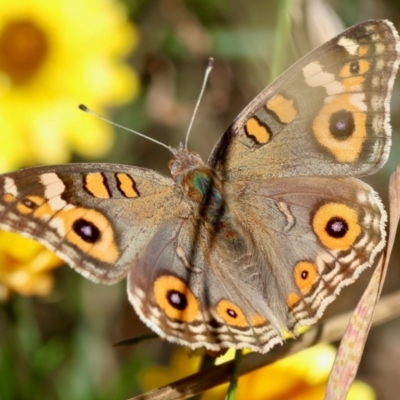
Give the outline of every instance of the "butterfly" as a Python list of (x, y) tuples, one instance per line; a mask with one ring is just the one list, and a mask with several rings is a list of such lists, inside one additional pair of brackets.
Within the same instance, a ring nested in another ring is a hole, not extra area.
[(129, 299), (141, 320), (159, 335), (169, 341), (194, 348), (202, 347), (216, 351), (229, 347), (248, 348), (263, 353), (283, 340), (283, 331), (296, 335), (300, 326), (314, 324), (343, 288), (354, 282), (363, 270), (372, 265), (385, 245), (385, 225), (387, 216), (381, 201), (372, 188), (355, 177), (372, 174), (381, 168), (388, 158), (391, 141), (389, 102), (400, 58), (399, 37), (391, 22), (372, 20), (355, 25), (302, 58), (256, 97), (235, 120), (214, 147), (207, 163), (183, 145), (173, 150), (169, 166), (172, 178), (154, 171), (127, 165), (86, 163), (29, 168), (0, 176), (0, 228), (17, 232), (43, 243), (85, 277), (99, 283), (112, 284), (127, 276)]

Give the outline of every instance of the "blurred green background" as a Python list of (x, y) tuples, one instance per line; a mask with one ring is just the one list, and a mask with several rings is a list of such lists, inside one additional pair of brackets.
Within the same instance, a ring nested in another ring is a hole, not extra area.
[[(154, 143), (114, 128), (78, 110), (75, 105), (83, 103), (115, 121), (174, 147), (183, 141), (201, 85), (208, 58), (215, 57), (215, 63), (189, 141), (189, 147), (207, 159), (216, 141), (242, 109), (280, 72), (311, 49), (321, 44), (346, 27), (371, 18), (389, 18), (400, 30), (400, 2), (393, 0), (294, 0), (290, 1), (200, 0), (118, 1), (70, 0), (0, 1), (0, 166), (3, 172), (31, 165), (72, 161), (97, 161), (131, 164), (153, 169), (168, 174), (169, 152)], [(9, 247), (8, 238), (0, 237), (0, 371), (0, 400), (23, 399), (124, 399), (145, 390), (142, 372), (154, 365), (166, 365), (177, 347), (160, 340), (146, 341), (133, 348), (112, 348), (112, 343), (149, 332), (134, 313), (127, 300), (125, 281), (111, 287), (96, 285), (86, 280), (67, 267), (38, 271), (38, 259), (21, 260)], [(379, 399), (390, 400), (400, 397), (400, 320), (395, 320), (371, 331), (358, 376), (374, 389)], [(388, 178), (400, 161), (400, 79), (394, 89), (392, 104), (393, 146), (389, 161), (379, 173), (366, 179), (380, 194), (387, 206)], [(369, 270), (352, 286), (344, 290), (338, 300), (327, 309), (326, 316), (354, 308), (370, 276)], [(384, 292), (400, 290), (399, 244), (397, 240)], [(17, 27), (22, 29), (15, 60), (17, 67), (7, 65), (8, 34)], [(17, 267), (32, 274), (23, 283), (10, 273)], [(26, 37), (33, 38), (33, 44), (26, 45)], [(58, 263), (54, 260), (46, 264), (51, 268)], [(28, 60), (30, 67), (25, 69), (23, 62)]]

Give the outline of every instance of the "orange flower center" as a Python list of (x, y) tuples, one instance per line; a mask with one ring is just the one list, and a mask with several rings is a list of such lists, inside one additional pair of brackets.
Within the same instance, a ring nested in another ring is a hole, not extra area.
[(15, 85), (20, 85), (26, 83), (31, 80), (41, 66), (45, 59), (49, 49), (49, 45), (45, 34), (40, 28), (29, 20), (20, 20), (8, 23), (0, 33), (0, 70), (7, 75)]

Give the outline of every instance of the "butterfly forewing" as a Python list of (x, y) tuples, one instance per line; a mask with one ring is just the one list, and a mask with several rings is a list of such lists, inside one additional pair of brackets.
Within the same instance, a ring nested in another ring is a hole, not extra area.
[(128, 166), (105, 164), (72, 164), (50, 167), (40, 167), (23, 170), (0, 177), (0, 226), (4, 229), (15, 231), (40, 241), (47, 246), (86, 277), (102, 283), (112, 283), (125, 276), (138, 252), (156, 231), (161, 222), (177, 215), (185, 215), (174, 181), (153, 171)]
[(347, 175), (358, 176), (372, 173), (379, 169), (387, 160), (391, 141), (390, 112), (389, 102), (399, 62), (399, 41), (397, 32), (389, 21), (366, 21), (347, 30), (301, 59), (262, 92), (248, 105), (222, 137), (211, 154), (209, 164), (219, 170), (226, 181), (246, 179), (252, 180), (286, 176)]

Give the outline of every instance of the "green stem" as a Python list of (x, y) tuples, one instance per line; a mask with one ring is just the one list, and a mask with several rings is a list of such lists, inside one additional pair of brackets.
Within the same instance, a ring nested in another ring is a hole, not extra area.
[(288, 43), (289, 34), (290, 22), (288, 15), (288, 9), (291, 0), (281, 0), (279, 3), (278, 15), (278, 19), (276, 29), (276, 37), (275, 41), (271, 67), (271, 72), (270, 81), (272, 81), (281, 74), (284, 68)]
[(240, 369), (242, 357), (242, 350), (236, 350), (235, 355), (235, 357), (233, 365), (232, 374), (229, 386), (227, 393), (226, 400), (235, 400), (238, 384), (238, 382), (240, 374)]

